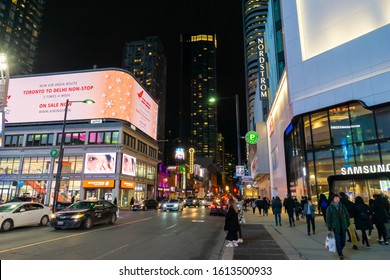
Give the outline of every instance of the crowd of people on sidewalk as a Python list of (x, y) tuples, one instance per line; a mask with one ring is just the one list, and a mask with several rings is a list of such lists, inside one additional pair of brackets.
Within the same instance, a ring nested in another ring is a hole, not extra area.
[(382, 245), (389, 245), (390, 231), (390, 205), (388, 197), (381, 194), (376, 194), (370, 199), (367, 205), (361, 196), (357, 196), (354, 201), (351, 201), (346, 193), (342, 192), (336, 194), (320, 195), (317, 205), (312, 202), (310, 197), (303, 196), (300, 202), (289, 194), (283, 201), (277, 196), (272, 198), (271, 200), (266, 197), (254, 199), (245, 199), (240, 201), (232, 196), (229, 200), (229, 208), (226, 215), (225, 228), (228, 232), (226, 239), (228, 240), (228, 247), (238, 246), (238, 242), (243, 242), (240, 224), (238, 216), (251, 207), (254, 216), (258, 210), (259, 215), (268, 216), (268, 210), (271, 209), (275, 219), (275, 226), (282, 226), (281, 213), (284, 211), (288, 216), (289, 227), (295, 227), (295, 222), (305, 218), (307, 226), (307, 235), (316, 234), (315, 219), (317, 215), (322, 215), (328, 230), (328, 234), (335, 239), (336, 247), (336, 251), (340, 259), (344, 259), (343, 250), (347, 242), (351, 242), (353, 250), (358, 250), (359, 235), (357, 231), (361, 231), (361, 242), (366, 248), (370, 248), (370, 244), (371, 234), (374, 229), (374, 224), (378, 234), (378, 243)]

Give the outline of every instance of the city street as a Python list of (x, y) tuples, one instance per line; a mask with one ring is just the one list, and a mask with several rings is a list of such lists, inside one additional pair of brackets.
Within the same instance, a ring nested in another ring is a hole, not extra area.
[(50, 227), (34, 227), (16, 228), (10, 232), (0, 233), (1, 238), (0, 251), (0, 259), (7, 260), (27, 259), (36, 260), (121, 260), (125, 259), (144, 260), (175, 260), (179, 259), (183, 260), (218, 259), (224, 239), (223, 223), (225, 217), (209, 216), (209, 209), (202, 208), (186, 208), (181, 212), (167, 212), (152, 210), (135, 212), (126, 210), (120, 211), (120, 216), (115, 225), (111, 226), (107, 224), (94, 226), (89, 230), (72, 229), (62, 230), (55, 230)]

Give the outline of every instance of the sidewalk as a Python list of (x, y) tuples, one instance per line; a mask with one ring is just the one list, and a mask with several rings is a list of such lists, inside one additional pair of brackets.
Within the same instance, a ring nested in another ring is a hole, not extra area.
[[(271, 210), (268, 216), (260, 216), (257, 210), (254, 216), (251, 209), (243, 214), (247, 223), (241, 225), (244, 243), (240, 243), (238, 247), (226, 247), (227, 242), (225, 240), (222, 250), (220, 259), (227, 260), (239, 259), (243, 260), (256, 259), (282, 260), (286, 259), (295, 260), (338, 260), (337, 253), (331, 253), (324, 247), (326, 236), (328, 232), (322, 216), (317, 216), (315, 220), (316, 226), (316, 234), (308, 236), (307, 231), (306, 219), (301, 219), (295, 223), (296, 227), (289, 227), (287, 214), (282, 213), (282, 226), (275, 226), (274, 217)], [(352, 244), (347, 242), (343, 251), (345, 259), (356, 260), (390, 260), (390, 246), (386, 246), (378, 244), (377, 239), (377, 230), (374, 229), (369, 242), (371, 247), (365, 248), (360, 241), (358, 244), (358, 250), (352, 250)], [(362, 232), (358, 231), (360, 238)]]

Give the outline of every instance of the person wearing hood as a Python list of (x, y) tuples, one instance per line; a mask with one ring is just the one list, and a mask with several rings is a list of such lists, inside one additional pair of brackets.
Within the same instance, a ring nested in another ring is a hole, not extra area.
[(350, 217), (347, 209), (340, 201), (340, 197), (337, 193), (332, 196), (332, 201), (326, 211), (326, 215), (327, 225), (329, 231), (329, 235), (333, 231), (336, 243), (336, 247), (339, 258), (342, 260), (344, 259), (343, 251), (346, 241), (346, 233), (350, 224)]

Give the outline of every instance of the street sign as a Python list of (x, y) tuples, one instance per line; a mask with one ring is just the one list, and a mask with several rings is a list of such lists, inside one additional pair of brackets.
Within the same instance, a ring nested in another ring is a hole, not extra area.
[(245, 173), (244, 166), (240, 165), (237, 165), (236, 168), (236, 176), (241, 177), (245, 175)]
[(53, 148), (50, 152), (50, 156), (53, 158), (57, 158), (59, 153), (58, 150), (54, 149)]
[(250, 144), (256, 144), (258, 142), (259, 138), (258, 134), (254, 131), (250, 131), (246, 133), (245, 138), (246, 142)]

